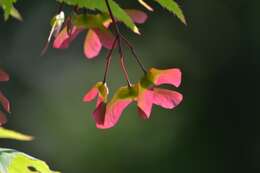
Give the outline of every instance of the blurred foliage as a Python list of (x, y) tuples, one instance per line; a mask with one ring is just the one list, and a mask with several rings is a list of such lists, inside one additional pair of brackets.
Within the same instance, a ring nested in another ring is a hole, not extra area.
[(0, 0), (0, 5), (2, 8), (4, 12), (4, 19), (6, 20), (8, 19), (10, 15), (15, 18), (19, 20), (22, 20), (22, 18), (18, 10), (14, 7), (14, 3), (18, 2), (16, 1), (18, 0)]
[(32, 157), (26, 154), (19, 152), (15, 150), (3, 148), (0, 148), (0, 172), (3, 173), (33, 173), (37, 172), (42, 173), (59, 173), (57, 172), (51, 171), (46, 163), (42, 161)]

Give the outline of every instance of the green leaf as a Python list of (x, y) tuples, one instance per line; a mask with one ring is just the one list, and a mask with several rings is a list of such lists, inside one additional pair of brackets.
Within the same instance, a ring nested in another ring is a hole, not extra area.
[(72, 21), (73, 25), (74, 25), (81, 28), (99, 28), (101, 29), (105, 26), (103, 25), (105, 21), (109, 20), (109, 16), (104, 14), (81, 14), (79, 15), (75, 14), (77, 15), (72, 15)]
[[(87, 8), (93, 10), (98, 10), (105, 13), (108, 13), (108, 10), (106, 5), (105, 0), (58, 0), (56, 1), (67, 3), (65, 4), (72, 5), (76, 5), (80, 7), (81, 8)], [(121, 21), (122, 22), (134, 32), (139, 34), (139, 31), (136, 25), (135, 25), (130, 17), (115, 1), (111, 0), (109, 0), (109, 3), (111, 7), (113, 14), (117, 20)]]
[(15, 140), (28, 141), (32, 140), (34, 138), (31, 136), (25, 135), (21, 133), (6, 129), (2, 127), (0, 127), (0, 138), (15, 139)]
[(112, 103), (117, 100), (124, 99), (133, 99), (137, 96), (138, 92), (137, 86), (135, 85), (134, 85), (130, 87), (126, 86), (120, 87), (115, 93), (111, 101)]
[(3, 173), (59, 173), (51, 170), (50, 170), (49, 166), (43, 161), (39, 160), (24, 153), (11, 149), (4, 148), (0, 148), (0, 172)]
[(165, 8), (174, 14), (186, 25), (186, 20), (184, 15), (181, 9), (177, 3), (173, 0), (154, 0), (158, 3), (163, 7)]

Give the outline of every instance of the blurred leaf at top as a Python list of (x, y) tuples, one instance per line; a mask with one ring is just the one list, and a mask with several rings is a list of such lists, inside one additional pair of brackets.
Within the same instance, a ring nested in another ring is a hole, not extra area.
[[(81, 8), (86, 8), (92, 10), (99, 10), (99, 11), (107, 13), (108, 11), (105, 1), (106, 0), (56, 0), (59, 2), (63, 2), (69, 5), (73, 5), (77, 6)], [(137, 33), (139, 33), (139, 31), (137, 27), (132, 20), (124, 10), (113, 0), (109, 0), (109, 3), (111, 7), (113, 14), (117, 20), (121, 21), (122, 22), (134, 32)]]
[(0, 5), (4, 12), (4, 19), (7, 20), (8, 20), (8, 19), (10, 15), (15, 18), (19, 20), (22, 20), (22, 18), (18, 10), (14, 7), (14, 3), (18, 2), (16, 1), (18, 0), (0, 0)]

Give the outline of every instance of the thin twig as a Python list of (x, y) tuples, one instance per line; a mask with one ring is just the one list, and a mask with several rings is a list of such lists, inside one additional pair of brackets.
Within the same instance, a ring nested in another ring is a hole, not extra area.
[[(117, 24), (116, 25), (116, 21), (113, 15), (111, 8), (110, 8), (108, 0), (104, 0), (106, 1), (106, 4), (108, 8), (109, 13), (111, 17), (113, 23), (115, 27), (115, 31), (118, 36), (119, 34), (119, 39), (123, 38), (121, 39), (124, 41), (131, 51), (131, 52), (136, 60), (140, 67), (144, 73), (147, 73), (146, 69), (142, 63), (140, 59), (137, 55), (131, 43), (121, 34)], [(118, 45), (121, 46), (121, 44)]]
[[(125, 78), (127, 81), (128, 87), (131, 87), (132, 86), (130, 80), (129, 81), (129, 76), (127, 70), (125, 66), (124, 57), (123, 51), (121, 46), (119, 46), (119, 50), (120, 60), (120, 64), (122, 69), (124, 73)], [(119, 39), (120, 41), (120, 38)]]
[(110, 68), (110, 63), (112, 58), (112, 54), (117, 42), (118, 42), (118, 38), (117, 36), (113, 42), (112, 47), (108, 53), (106, 59), (105, 72), (104, 76), (103, 83), (106, 83), (108, 74), (109, 66)]
[(146, 75), (147, 71), (145, 67), (138, 56), (137, 55), (135, 51), (135, 50), (130, 42), (122, 35), (121, 36), (122, 40), (123, 40), (131, 51), (132, 54), (142, 70)]
[(115, 31), (114, 31), (116, 36), (118, 37), (118, 42), (117, 40), (119, 50), (120, 58), (120, 64), (122, 69), (124, 73), (124, 75), (129, 87), (131, 86), (131, 82), (130, 82), (127, 70), (125, 66), (124, 59), (124, 57), (122, 49), (121, 40), (121, 36), (120, 31), (113, 14), (108, 0), (105, 0), (106, 4), (106, 5), (108, 9), (109, 14), (112, 20), (112, 22), (114, 26)]
[(120, 36), (120, 31), (118, 25), (117, 26), (116, 21), (113, 14), (110, 6), (108, 0), (105, 0), (106, 4), (106, 5), (108, 9), (109, 14), (112, 20), (112, 22), (115, 28), (116, 35)]

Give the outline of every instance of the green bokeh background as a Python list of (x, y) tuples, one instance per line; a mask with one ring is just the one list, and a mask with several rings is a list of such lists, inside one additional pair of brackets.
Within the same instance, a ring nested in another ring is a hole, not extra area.
[[(183, 82), (179, 91), (184, 94), (184, 102), (176, 110), (165, 110), (158, 107), (154, 107), (151, 119), (147, 121), (142, 120), (137, 116), (135, 104), (131, 105), (124, 113), (118, 125), (110, 130), (97, 130), (91, 116), (95, 104), (86, 104), (82, 102), (82, 96), (93, 84), (102, 79), (104, 68), (105, 51), (97, 58), (91, 61), (84, 58), (82, 48), (84, 34), (74, 42), (69, 49), (64, 51), (49, 49), (47, 54), (43, 57), (39, 56), (50, 29), (49, 20), (55, 12), (55, 1), (24, 1), (18, 2), (17, 7), (23, 13), (24, 23), (13, 20), (0, 22), (0, 63), (11, 75), (10, 82), (1, 84), (1, 88), (12, 102), (12, 113), (9, 117), (9, 121), (6, 127), (36, 136), (33, 142), (1, 141), (1, 146), (18, 149), (48, 162), (53, 169), (68, 173), (120, 173), (147, 172), (151, 173), (166, 172), (186, 173), (255, 172), (260, 172), (260, 145), (259, 110), (257, 106), (259, 102), (259, 79), (260, 1), (256, 0), (247, 1), (241, 0), (200, 0), (192, 1), (179, 1), (185, 13), (188, 23), (187, 28), (174, 17), (155, 4), (156, 13), (149, 13), (149, 19), (145, 25), (139, 26), (143, 34), (141, 37), (133, 34), (122, 26), (122, 30), (133, 44), (146, 66), (163, 68), (178, 67), (183, 70)], [(115, 54), (110, 74), (109, 85), (112, 93), (116, 88), (125, 84), (118, 63), (118, 58)], [(127, 50), (126, 62), (132, 81), (137, 81), (141, 76), (141, 72), (131, 56)], [(125, 7), (141, 7), (134, 1), (117, 0)]]

